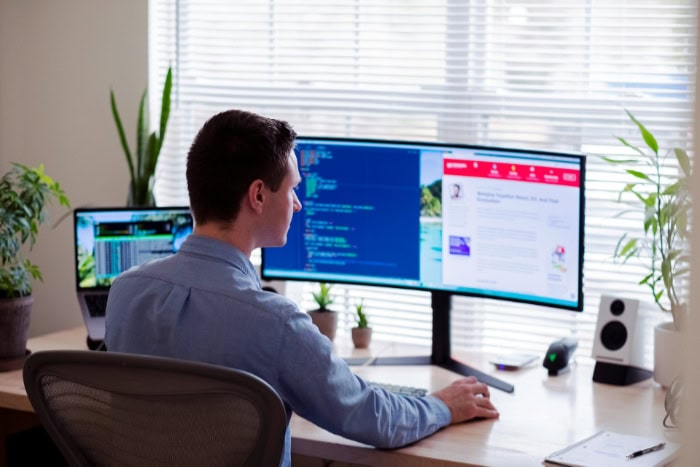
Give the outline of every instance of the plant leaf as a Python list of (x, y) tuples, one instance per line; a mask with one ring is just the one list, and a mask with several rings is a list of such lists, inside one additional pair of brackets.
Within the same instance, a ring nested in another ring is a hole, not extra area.
[(172, 81), (172, 69), (170, 66), (167, 72), (163, 90), (161, 102), (160, 123), (156, 149), (155, 154), (157, 159), (163, 144), (170, 112)]
[(144, 183), (148, 184), (150, 179), (154, 174), (157, 161), (157, 137), (155, 132), (150, 134), (147, 144), (145, 152), (145, 160), (143, 177), (144, 179)]
[[(602, 156), (603, 160), (612, 164), (621, 164), (626, 163), (626, 164), (639, 162), (638, 161), (637, 159), (615, 159), (611, 157), (607, 156)], [(617, 138), (620, 139), (622, 138)]]
[(132, 157), (126, 138), (121, 119), (118, 110), (113, 90), (110, 90), (110, 98), (111, 108), (113, 116), (114, 121), (117, 128), (120, 141), (125, 154), (129, 169), (131, 178), (134, 179), (134, 165)]
[(689, 158), (687, 154), (683, 149), (679, 148), (674, 148), (674, 152), (679, 164), (682, 169), (685, 176), (689, 178), (691, 175), (691, 168)]
[(636, 124), (640, 131), (644, 140), (647, 145), (654, 153), (658, 155), (658, 151), (659, 147), (657, 142), (653, 135), (648, 131), (642, 123), (637, 120), (629, 110), (625, 109), (626, 112), (632, 121)]
[(636, 177), (652, 183), (653, 183), (653, 180), (647, 175), (639, 171), (632, 169), (626, 169), (626, 172)]
[(619, 251), (616, 249), (615, 255), (619, 257), (625, 257), (626, 259), (630, 257), (629, 254), (630, 252), (635, 253), (637, 244), (637, 239), (633, 238), (626, 242)]
[(140, 99), (137, 126), (137, 178), (142, 178), (147, 174), (146, 169), (146, 148), (145, 146), (148, 138), (149, 126), (149, 117), (147, 95), (147, 90), (144, 90)]
[[(616, 137), (623, 145), (628, 147), (635, 151), (641, 155), (646, 157), (647, 156), (642, 150), (628, 142), (623, 138), (621, 137)], [(635, 160), (631, 162), (638, 162)]]

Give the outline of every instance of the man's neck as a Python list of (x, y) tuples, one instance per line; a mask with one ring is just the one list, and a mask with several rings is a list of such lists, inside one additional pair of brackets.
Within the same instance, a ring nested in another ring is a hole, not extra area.
[(244, 235), (241, 235), (239, 230), (230, 224), (212, 223), (206, 223), (208, 224), (201, 225), (195, 224), (193, 234), (206, 237), (212, 238), (235, 247), (242, 252), (249, 258), (250, 258), (253, 248), (250, 241), (246, 240)]

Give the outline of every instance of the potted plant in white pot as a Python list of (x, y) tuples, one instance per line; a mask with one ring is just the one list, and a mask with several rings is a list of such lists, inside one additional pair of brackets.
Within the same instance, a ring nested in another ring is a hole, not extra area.
[(164, 140), (170, 112), (172, 81), (172, 69), (168, 68), (162, 94), (161, 102), (159, 132), (154, 131), (149, 133), (149, 114), (147, 98), (147, 90), (144, 90), (140, 100), (136, 136), (136, 145), (132, 154), (128, 144), (116, 102), (114, 91), (110, 89), (110, 100), (112, 113), (128, 166), (130, 175), (130, 182), (127, 202), (128, 206), (155, 206), (155, 200), (153, 194), (153, 188), (155, 181), (155, 173), (158, 159)]
[(368, 348), (370, 343), (372, 334), (372, 328), (369, 326), (368, 321), (362, 300), (359, 304), (355, 305), (356, 315), (355, 317), (357, 325), (351, 329), (351, 335), (353, 343), (356, 348)]
[(321, 282), (319, 285), (319, 290), (316, 292), (312, 292), (313, 297), (319, 308), (308, 311), (313, 323), (319, 328), (319, 331), (333, 341), (335, 337), (337, 327), (338, 313), (328, 308), (334, 301), (330, 294), (332, 285)]
[(14, 163), (9, 171), (0, 178), (0, 370), (7, 370), (21, 367), (27, 352), (26, 345), (33, 301), (31, 280), (43, 280), (39, 267), (24, 256), (34, 246), (40, 225), (46, 220), (46, 204), (56, 198), (60, 204), (68, 208), (71, 204), (58, 183), (45, 174), (43, 165), (33, 168)]
[(635, 259), (645, 266), (645, 272), (639, 283), (649, 288), (654, 302), (662, 311), (670, 313), (672, 320), (658, 325), (654, 333), (654, 379), (666, 388), (680, 374), (682, 362), (683, 331), (688, 319), (687, 289), (689, 269), (688, 220), (691, 208), (688, 182), (691, 175), (690, 160), (685, 150), (678, 148), (661, 152), (655, 136), (627, 110), (628, 115), (638, 128), (646, 146), (644, 150), (619, 137), (619, 141), (639, 155), (633, 159), (605, 158), (610, 163), (624, 165), (626, 173), (633, 177), (634, 181), (625, 185), (620, 194), (619, 201), (629, 206), (620, 215), (635, 212), (642, 213), (643, 225), (642, 235), (623, 234), (619, 240), (614, 253), (615, 257), (623, 262)]

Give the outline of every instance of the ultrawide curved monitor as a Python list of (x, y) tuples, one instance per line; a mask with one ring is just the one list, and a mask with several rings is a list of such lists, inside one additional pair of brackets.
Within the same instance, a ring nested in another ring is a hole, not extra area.
[(303, 179), (297, 194), (304, 208), (293, 217), (285, 247), (263, 249), (261, 273), (264, 279), (338, 282), (435, 291), (537, 304), (580, 311), (583, 304), (582, 289), (585, 155), (452, 144), (331, 138), (299, 137), (295, 149)]

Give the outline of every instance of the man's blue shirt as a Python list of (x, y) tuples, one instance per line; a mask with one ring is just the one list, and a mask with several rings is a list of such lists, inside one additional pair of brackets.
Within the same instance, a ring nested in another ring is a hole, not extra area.
[[(262, 378), (274, 388), (285, 403), (289, 417), (293, 411), (324, 429), (350, 439), (381, 448), (399, 447), (418, 440), (449, 424), (451, 416), (446, 404), (432, 396), (417, 398), (397, 395), (368, 386), (364, 380), (353, 374), (343, 360), (334, 354), (331, 342), (319, 332), (308, 316), (291, 299), (261, 289), (260, 282), (251, 261), (236, 248), (211, 238), (190, 235), (175, 255), (148, 263), (123, 274), (116, 279), (110, 291), (106, 316), (106, 347), (112, 351), (145, 354), (199, 361), (245, 370)], [(288, 427), (282, 465), (289, 465), (291, 457), (291, 437)]]

